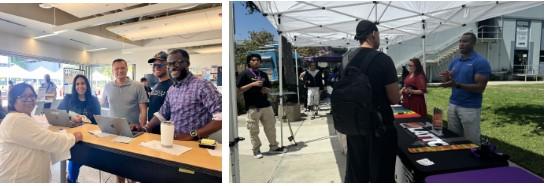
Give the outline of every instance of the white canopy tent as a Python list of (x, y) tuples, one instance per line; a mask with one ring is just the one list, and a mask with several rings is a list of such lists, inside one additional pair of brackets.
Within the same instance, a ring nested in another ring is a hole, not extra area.
[(358, 46), (357, 41), (353, 40), (355, 33), (355, 28), (358, 22), (365, 19), (378, 23), (381, 38), (389, 41), (380, 43), (386, 46), (417, 37), (426, 36), (432, 33), (470, 24), (483, 20), (523, 10), (544, 4), (542, 1), (522, 1), (518, 2), (506, 1), (446, 1), (442, 2), (426, 1), (377, 1), (357, 2), (331, 1), (327, 2), (315, 1), (308, 2), (298, 1), (254, 1), (256, 5), (278, 31), (292, 42), (294, 46), (326, 46), (339, 47)]
[[(45, 74), (49, 74), (51, 79), (55, 79), (62, 80), (63, 78), (63, 73), (57, 73), (60, 71), (50, 71), (50, 70), (45, 68), (41, 66), (40, 67), (36, 69), (29, 73), (31, 74), (33, 74), (29, 76), (33, 78), (31, 79), (43, 79)], [(60, 68), (59, 70), (61, 70)]]

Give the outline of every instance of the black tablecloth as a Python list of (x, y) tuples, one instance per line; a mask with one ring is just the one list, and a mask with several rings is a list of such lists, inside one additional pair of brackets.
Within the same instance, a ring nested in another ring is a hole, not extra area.
[[(395, 122), (398, 138), (398, 148), (399, 150), (398, 155), (405, 166), (413, 171), (414, 179), (417, 182), (423, 182), (426, 176), (444, 173), (455, 172), (467, 170), (479, 169), (503, 166), (508, 166), (508, 162), (504, 159), (496, 159), (482, 160), (472, 154), (471, 150), (460, 150), (436, 152), (417, 153), (415, 154), (409, 153), (408, 148), (411, 147), (417, 147), (418, 143), (418, 138), (404, 128), (399, 125), (401, 124)], [(455, 138), (457, 135), (449, 131), (443, 130), (444, 136), (439, 138), (450, 141), (456, 141), (451, 144), (457, 144), (472, 143), (462, 138)], [(429, 166), (424, 166), (417, 163), (416, 161), (425, 158), (427, 158), (436, 164)]]

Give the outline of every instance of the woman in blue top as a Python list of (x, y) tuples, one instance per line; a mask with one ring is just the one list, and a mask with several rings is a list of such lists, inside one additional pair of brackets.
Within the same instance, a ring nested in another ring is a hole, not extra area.
[[(57, 110), (66, 110), (67, 112), (71, 111), (81, 115), (71, 117), (72, 122), (82, 123), (82, 115), (87, 117), (93, 124), (97, 124), (95, 120), (94, 115), (100, 115), (100, 106), (97, 97), (93, 96), (92, 97), (90, 84), (87, 78), (83, 75), (78, 75), (73, 79), (72, 94), (67, 94), (59, 105)], [(67, 182), (72, 183), (76, 183), (79, 173), (80, 165), (68, 160), (68, 171)]]

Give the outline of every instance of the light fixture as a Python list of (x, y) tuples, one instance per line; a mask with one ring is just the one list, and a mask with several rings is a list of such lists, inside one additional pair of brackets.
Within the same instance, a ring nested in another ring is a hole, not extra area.
[(41, 3), (40, 2), (39, 7), (46, 9), (54, 8), (53, 7), (53, 5), (49, 3)]
[(57, 35), (61, 33), (66, 32), (66, 30), (61, 30), (63, 31), (58, 31), (51, 33), (49, 33), (47, 34), (34, 37), (33, 38), (33, 39), (37, 39), (44, 38)]
[(109, 48), (99, 48), (95, 49), (85, 50), (88, 52), (93, 52), (100, 51), (108, 49)]
[(42, 35), (34, 37), (33, 38), (33, 39), (37, 39), (44, 38), (57, 35), (59, 33), (50, 33), (48, 34)]
[(202, 48), (190, 49), (193, 51), (200, 54), (218, 53), (220, 53), (222, 52), (222, 47), (220, 46), (212, 46), (210, 47), (206, 47)]
[(222, 30), (222, 19), (218, 14), (222, 11), (220, 7), (215, 7), (202, 10), (194, 11), (155, 19), (133, 23), (116, 26), (107, 27), (107, 30), (122, 36), (133, 41), (137, 41), (147, 39), (157, 38), (188, 34), (204, 32), (215, 30)]
[[(35, 39), (45, 38), (47, 37), (54, 36), (67, 31), (68, 30), (61, 30), (59, 31), (54, 31), (54, 32), (43, 35), (37, 36), (32, 38)], [(52, 8), (53, 6), (50, 4), (46, 3), (42, 3), (38, 5), (43, 8)], [(53, 25), (56, 25), (56, 10), (54, 7), (53, 11)], [(52, 29), (53, 31), (53, 26)]]

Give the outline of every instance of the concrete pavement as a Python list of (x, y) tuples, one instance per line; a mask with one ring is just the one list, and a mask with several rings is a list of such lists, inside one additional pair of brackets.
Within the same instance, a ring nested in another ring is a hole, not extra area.
[[(338, 183), (342, 181), (344, 177), (346, 158), (342, 151), (334, 128), (332, 124), (331, 119), (327, 114), (329, 111), (329, 105), (324, 104), (320, 106), (319, 118), (311, 120), (308, 116), (303, 116), (301, 121), (291, 122), (295, 140), (298, 144), (287, 148), (287, 152), (278, 154), (264, 153), (263, 159), (255, 159), (252, 154), (251, 145), (249, 139), (249, 132), (246, 127), (246, 116), (245, 114), (238, 117), (238, 136), (246, 138), (246, 140), (239, 143), (240, 180), (242, 183), (251, 182), (267, 183), (274, 182), (280, 182), (284, 183), (293, 182), (303, 182)], [(294, 144), (287, 139), (290, 135), (289, 129), (287, 123), (283, 124), (283, 146)], [(262, 143), (261, 152), (268, 152), (268, 143), (261, 126), (261, 131), (259, 135)], [(280, 124), (278, 121), (276, 125), (277, 139), (280, 144)]]

